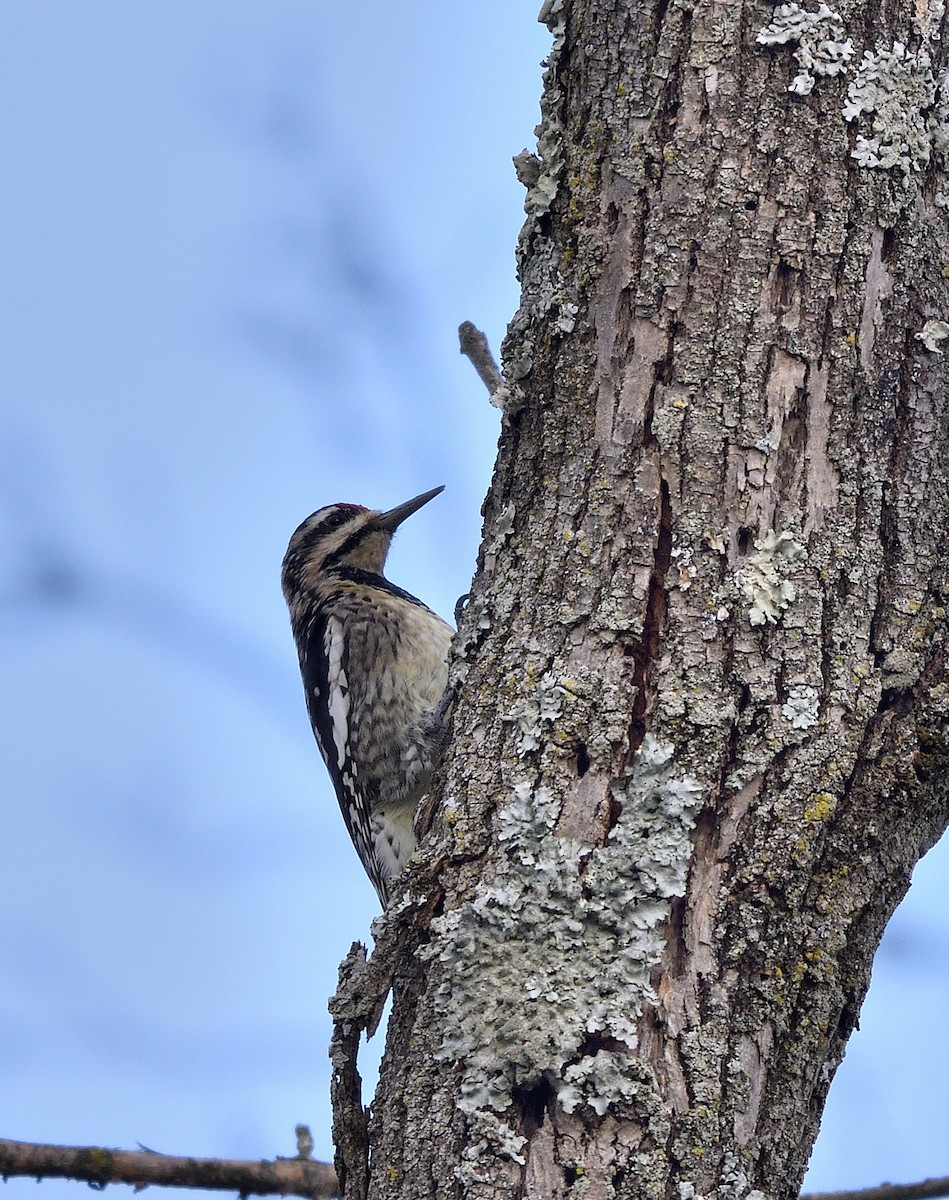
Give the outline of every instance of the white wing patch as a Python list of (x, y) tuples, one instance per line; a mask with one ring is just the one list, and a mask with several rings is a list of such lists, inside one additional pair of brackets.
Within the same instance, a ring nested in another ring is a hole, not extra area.
[(348, 739), (348, 721), (350, 705), (348, 680), (342, 661), (345, 644), (342, 624), (331, 616), (327, 621), (324, 639), (324, 648), (328, 665), (328, 688), (327, 705), (336, 753), (338, 768), (342, 772), (346, 758)]

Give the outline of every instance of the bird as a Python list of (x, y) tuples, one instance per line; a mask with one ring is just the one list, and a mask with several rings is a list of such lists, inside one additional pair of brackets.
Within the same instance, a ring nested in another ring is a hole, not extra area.
[(349, 503), (330, 504), (309, 515), (293, 532), (281, 567), (282, 590), (288, 607), (311, 726), (335, 790), (349, 835), (384, 909), (394, 881), (417, 846), (414, 819), (419, 802), (426, 793), (443, 748), (452, 627), (417, 598), (384, 578), (383, 570), (394, 532), (404, 521), (445, 489), (440, 485), (384, 512)]

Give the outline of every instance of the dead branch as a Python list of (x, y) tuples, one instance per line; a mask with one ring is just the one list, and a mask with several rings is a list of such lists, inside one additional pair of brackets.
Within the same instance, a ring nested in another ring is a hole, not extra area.
[(492, 354), (485, 334), (469, 321), (465, 321), (458, 328), (460, 352), (468, 357), (491, 396), (496, 393), (503, 383), (500, 370)]
[(940, 1177), (909, 1184), (894, 1185), (889, 1183), (865, 1189), (803, 1194), (799, 1200), (930, 1200), (930, 1198), (949, 1196), (949, 1177)]
[(140, 1188), (150, 1184), (238, 1192), (242, 1196), (271, 1194), (312, 1198), (329, 1198), (339, 1194), (335, 1170), (328, 1164), (300, 1158), (252, 1161), (192, 1158), (161, 1154), (149, 1150), (127, 1151), (95, 1147), (70, 1147), (0, 1139), (0, 1174), (5, 1182), (9, 1177), (62, 1178), (78, 1180), (97, 1188), (113, 1183), (124, 1183)]

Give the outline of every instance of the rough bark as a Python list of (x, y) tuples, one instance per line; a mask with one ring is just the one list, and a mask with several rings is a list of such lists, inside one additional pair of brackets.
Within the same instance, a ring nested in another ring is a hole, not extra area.
[[(810, 95), (791, 91), (797, 43), (759, 44), (773, 10), (760, 4), (559, 0), (544, 7), (554, 35), (535, 164), (521, 162), (529, 213), (518, 251), (524, 298), (505, 342), (504, 430), (486, 512), (486, 538), (460, 636), (460, 696), (428, 860), (438, 885), (387, 918), (412, 930), (397, 970), (387, 1052), (371, 1116), (371, 1197), (785, 1197), (797, 1194), (829, 1085), (865, 995), (874, 950), (919, 858), (947, 825), (946, 545), (947, 361), (914, 335), (949, 312), (939, 80), (941, 3), (840, 4), (840, 22), (857, 50), (844, 73), (819, 74)], [(861, 166), (851, 152), (872, 130), (872, 110), (846, 122), (841, 111), (864, 50), (902, 44), (924, 98), (905, 100), (908, 167)], [(920, 120), (931, 142), (928, 162), (912, 147)]]

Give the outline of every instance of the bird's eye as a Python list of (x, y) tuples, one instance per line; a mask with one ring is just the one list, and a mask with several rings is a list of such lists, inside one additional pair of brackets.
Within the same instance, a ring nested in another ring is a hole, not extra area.
[(321, 532), (328, 532), (340, 528), (352, 519), (353, 512), (342, 508), (337, 508), (330, 513), (320, 525)]
[(368, 511), (360, 506), (348, 504), (336, 504), (322, 508), (313, 513), (299, 525), (290, 542), (299, 550), (312, 547), (320, 543), (323, 538), (350, 523), (357, 514)]

